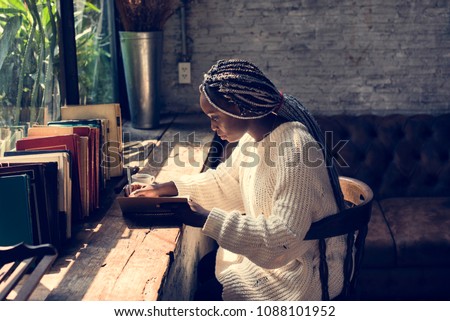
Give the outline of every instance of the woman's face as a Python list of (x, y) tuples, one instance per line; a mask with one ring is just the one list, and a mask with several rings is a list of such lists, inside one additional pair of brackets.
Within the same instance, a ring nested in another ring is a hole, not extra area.
[[(244, 119), (238, 119), (225, 114), (211, 105), (202, 91), (200, 94), (200, 106), (203, 112), (210, 118), (211, 128), (213, 131), (217, 132), (218, 136), (223, 140), (227, 140), (229, 142), (236, 142), (247, 132), (248, 126), (248, 121)], [(230, 110), (232, 113), (237, 111), (237, 106), (232, 106), (231, 108), (236, 110)]]

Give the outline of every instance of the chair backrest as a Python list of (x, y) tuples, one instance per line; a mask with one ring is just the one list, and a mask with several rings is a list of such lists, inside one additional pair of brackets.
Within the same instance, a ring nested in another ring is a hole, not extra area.
[(347, 206), (345, 210), (332, 215), (312, 224), (310, 229), (306, 235), (305, 240), (319, 240), (320, 262), (320, 276), (322, 288), (322, 300), (329, 300), (328, 285), (328, 267), (326, 259), (326, 246), (325, 239), (336, 236), (343, 235), (347, 235), (347, 250), (344, 265), (344, 281), (342, 293), (335, 299), (344, 300), (349, 300), (354, 294), (357, 280), (364, 252), (365, 239), (367, 234), (372, 209), (373, 193), (370, 187), (362, 181), (352, 178), (340, 176), (339, 180), (341, 187)]
[[(13, 290), (17, 290), (17, 294), (12, 300), (23, 301), (28, 299), (39, 283), (44, 274), (48, 271), (58, 255), (56, 248), (50, 244), (45, 244), (34, 246), (21, 243), (14, 246), (4, 247), (0, 247), (0, 301), (7, 300), (9, 295)], [(18, 290), (16, 287), (20, 284)]]

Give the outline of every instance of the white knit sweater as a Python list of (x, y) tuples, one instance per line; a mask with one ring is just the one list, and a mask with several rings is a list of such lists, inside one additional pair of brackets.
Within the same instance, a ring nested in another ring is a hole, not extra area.
[[(317, 241), (303, 241), (304, 237), (312, 222), (337, 212), (337, 208), (321, 151), (305, 126), (298, 122), (288, 122), (282, 124), (261, 141), (256, 143), (250, 135), (244, 135), (228, 160), (215, 169), (191, 176), (186, 176), (173, 180), (180, 195), (190, 195), (191, 199), (211, 211), (202, 231), (217, 241), (219, 245), (216, 262), (216, 277), (223, 284), (223, 300), (321, 300), (321, 289), (319, 275), (319, 255)], [(327, 258), (329, 270), (329, 287), (330, 297), (337, 296), (342, 288), (343, 278), (342, 268), (346, 244), (344, 237), (336, 237), (327, 241)]]

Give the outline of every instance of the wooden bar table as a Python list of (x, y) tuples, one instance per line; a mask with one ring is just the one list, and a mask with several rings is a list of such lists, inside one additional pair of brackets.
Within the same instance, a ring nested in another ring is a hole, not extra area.
[[(110, 189), (104, 193), (104, 201), (109, 199), (109, 204), (102, 215), (88, 219), (81, 227), (69, 244), (61, 253), (49, 273), (45, 275), (30, 300), (68, 300), (72, 301), (89, 300), (133, 301), (154, 300), (190, 300), (195, 289), (196, 267), (197, 261), (215, 245), (212, 240), (202, 234), (200, 229), (187, 226), (157, 226), (138, 224), (123, 217), (114, 192)], [(203, 170), (213, 136), (207, 116), (199, 114), (180, 114), (164, 118), (160, 129), (148, 131), (129, 129), (124, 123), (125, 143), (124, 161), (125, 166), (134, 166), (138, 165), (142, 168), (140, 172), (155, 175), (157, 181), (162, 182), (181, 175), (198, 173)]]

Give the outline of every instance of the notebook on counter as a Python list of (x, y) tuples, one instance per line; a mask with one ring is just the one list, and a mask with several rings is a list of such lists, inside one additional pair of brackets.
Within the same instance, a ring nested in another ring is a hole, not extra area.
[(118, 196), (117, 200), (124, 216), (143, 217), (155, 217), (172, 216), (176, 214), (181, 210), (185, 210), (189, 208), (188, 201), (188, 197), (177, 196), (175, 197), (132, 197)]

